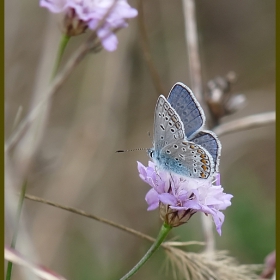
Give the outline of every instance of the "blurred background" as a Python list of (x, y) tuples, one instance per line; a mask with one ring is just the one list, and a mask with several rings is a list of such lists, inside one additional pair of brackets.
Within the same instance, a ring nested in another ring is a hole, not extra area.
[[(100, 216), (155, 237), (161, 225), (158, 211), (147, 212), (147, 205), (144, 198), (149, 188), (138, 176), (136, 160), (146, 165), (149, 159), (145, 151), (138, 151), (119, 154), (114, 152), (121, 149), (148, 148), (152, 146), (153, 119), (155, 103), (158, 95), (144, 59), (137, 17), (129, 22), (129, 27), (118, 32), (119, 46), (114, 53), (103, 51), (89, 54), (75, 70), (59, 92), (52, 100), (47, 123), (41, 144), (36, 155), (34, 168), (29, 175), (27, 193)], [(204, 91), (208, 81), (218, 75), (223, 76), (234, 70), (238, 78), (232, 88), (232, 92), (245, 94), (247, 100), (246, 107), (234, 114), (221, 119), (223, 123), (242, 117), (275, 110), (275, 0), (206, 1), (196, 0), (196, 11)], [(221, 181), (226, 193), (233, 193), (232, 206), (223, 212), (226, 216), (221, 237), (215, 234), (218, 249), (227, 250), (242, 264), (263, 263), (264, 259), (275, 247), (275, 125), (267, 126), (221, 136), (222, 152), (220, 163)], [(148, 242), (109, 226), (53, 207), (25, 200), (23, 217), (27, 227), (27, 232), (37, 253), (37, 261), (54, 270), (68, 279), (117, 279), (126, 273), (144, 254), (150, 246)], [(60, 37), (60, 27), (59, 18), (50, 14), (47, 9), (40, 8), (38, 1), (29, 0), (21, 1), (10, 0), (5, 2), (5, 72), (5, 134), (7, 140), (13, 131), (16, 115), (20, 111), (20, 120), (26, 116), (34, 99), (34, 93), (45, 89), (49, 81)], [(179, 81), (190, 86), (183, 14), (181, 1), (155, 0), (143, 1), (144, 19), (152, 57), (167, 96), (173, 84)], [(172, 279), (172, 272), (165, 272), (166, 256), (160, 250), (132, 279)], [(200, 215), (196, 213), (187, 224), (173, 230), (169, 237), (178, 236), (181, 241), (204, 241)], [(71, 39), (62, 62), (63, 64), (87, 37), (89, 33)], [(7, 226), (6, 243), (10, 244), (12, 230)], [(19, 268), (15, 266), (14, 279), (20, 279)], [(202, 247), (192, 246), (189, 250), (200, 251)], [(137, 9), (138, 1), (130, 1), (131, 5)], [(19, 233), (18, 246), (19, 251), (21, 246)]]

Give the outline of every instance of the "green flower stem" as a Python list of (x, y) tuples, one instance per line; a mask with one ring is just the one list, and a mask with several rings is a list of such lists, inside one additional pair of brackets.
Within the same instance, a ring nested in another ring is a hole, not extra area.
[(163, 224), (157, 237), (157, 238), (153, 244), (147, 252), (143, 257), (127, 274), (123, 276), (120, 280), (124, 280), (128, 279), (140, 269), (144, 264), (153, 254), (159, 247), (164, 240), (165, 238), (172, 228), (172, 226), (165, 224)]
[(61, 60), (66, 47), (71, 37), (66, 35), (67, 34), (63, 34), (61, 38), (59, 47), (55, 63), (52, 74), (52, 76), (51, 80), (56, 76)]
[[(14, 249), (16, 244), (18, 233), (19, 228), (19, 224), (22, 208), (27, 186), (27, 180), (26, 180), (23, 185), (21, 191), (19, 199), (19, 201), (16, 215), (15, 226), (11, 244), (11, 248), (13, 248)], [(9, 261), (7, 265), (6, 280), (10, 280), (12, 271), (13, 263)]]

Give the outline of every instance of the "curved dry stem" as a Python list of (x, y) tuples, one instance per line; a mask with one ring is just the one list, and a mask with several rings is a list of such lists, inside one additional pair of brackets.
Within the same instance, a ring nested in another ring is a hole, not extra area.
[[(43, 265), (39, 265), (34, 263), (27, 259), (27, 257), (21, 254), (17, 251), (12, 248), (5, 246), (4, 251), (4, 258), (10, 262), (24, 267), (30, 269), (31, 272), (35, 274), (39, 278), (35, 277), (32, 277), (32, 279), (56, 280), (66, 280), (66, 278), (65, 278), (53, 271), (48, 268), (44, 267)], [(28, 278), (23, 277), (26, 279)]]
[(145, 26), (144, 17), (143, 3), (142, 0), (139, 0), (138, 11), (138, 23), (140, 34), (140, 42), (141, 46), (144, 56), (145, 61), (147, 64), (150, 74), (158, 95), (164, 94), (164, 87), (160, 78), (160, 76), (154, 64), (149, 46), (148, 38), (147, 33)]
[(75, 68), (88, 52), (89, 51), (88, 44), (83, 44), (76, 52), (61, 72), (57, 76), (46, 91), (43, 98), (34, 108), (21, 123), (16, 130), (7, 141), (5, 145), (5, 152), (8, 152), (15, 147), (15, 146), (29, 128), (31, 123), (34, 121), (40, 112), (42, 107), (52, 96), (56, 94), (66, 80), (70, 75)]
[(78, 209), (66, 206), (64, 206), (60, 204), (34, 196), (26, 194), (25, 197), (26, 198), (30, 200), (35, 201), (49, 205), (80, 215), (109, 225), (124, 231), (132, 234), (146, 240), (153, 242), (155, 241), (155, 239), (147, 235), (140, 232), (127, 227), (114, 222), (85, 212), (85, 211)]
[[(15, 146), (23, 136), (30, 126), (30, 125), (36, 118), (40, 112), (42, 107), (51, 97), (55, 95), (73, 71), (86, 55), (86, 54), (101, 47), (101, 43), (100, 39), (97, 39), (96, 32), (104, 23), (107, 16), (111, 13), (118, 1), (114, 1), (112, 5), (97, 26), (92, 32), (88, 38), (78, 49), (73, 55), (60, 73), (58, 73), (56, 77), (52, 82), (46, 91), (42, 96), (44, 96), (38, 104), (32, 109), (24, 120), (20, 124), (16, 130), (7, 141), (5, 145), (5, 153), (9, 152), (9, 151), (15, 147)], [(117, 28), (109, 31), (103, 38), (104, 39), (112, 33), (110, 32), (115, 32), (119, 29)]]
[[(212, 279), (226, 280), (231, 279), (259, 279), (259, 276), (254, 273), (255, 270), (260, 270), (263, 265), (238, 265), (235, 260), (224, 252), (223, 251), (213, 252), (211, 259), (207, 253), (196, 253), (183, 251), (183, 250), (175, 247), (194, 245), (204, 245), (204, 243), (195, 241), (187, 242), (180, 242), (168, 241), (161, 244), (161, 245), (165, 250), (169, 258), (174, 274), (179, 274), (185, 279), (210, 279), (209, 277), (213, 277)], [(155, 239), (147, 235), (135, 230), (115, 223), (106, 219), (101, 218), (81, 210), (63, 206), (59, 204), (31, 195), (25, 195), (27, 199), (50, 205), (91, 219), (93, 219), (117, 228), (151, 242), (155, 242)], [(176, 277), (180, 275), (173, 275)]]
[[(78, 209), (62, 205), (42, 198), (27, 194), (25, 194), (25, 198), (34, 201), (49, 205), (61, 209), (95, 220), (114, 227), (124, 231), (132, 234), (143, 239), (153, 242), (155, 241), (155, 238), (125, 226), (116, 223), (107, 219), (102, 218), (92, 214), (86, 213), (85, 211)], [(185, 242), (167, 241), (163, 243), (160, 246), (167, 250), (175, 246), (178, 247), (193, 245), (205, 245), (205, 243), (203, 242), (193, 241)]]
[(274, 123), (276, 118), (276, 114), (273, 110), (273, 112), (269, 112), (258, 114), (253, 115), (242, 118), (220, 125), (213, 129), (213, 132), (218, 136), (220, 136), (239, 131), (260, 127), (270, 124)]
[(193, 241), (182, 242), (178, 241), (168, 241), (163, 243), (166, 244), (164, 245), (175, 247), (180, 247), (194, 245), (199, 245), (204, 246), (205, 244), (205, 242)]

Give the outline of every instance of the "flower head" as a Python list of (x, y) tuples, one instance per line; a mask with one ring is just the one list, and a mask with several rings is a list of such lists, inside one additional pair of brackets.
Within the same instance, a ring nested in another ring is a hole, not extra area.
[[(188, 221), (192, 215), (198, 212), (203, 212), (207, 215), (212, 215), (217, 231), (221, 236), (221, 229), (224, 219), (224, 214), (219, 210), (223, 210), (232, 204), (230, 201), (233, 196), (229, 194), (224, 193), (221, 185), (213, 185), (211, 179), (199, 179), (186, 177), (163, 170), (157, 170), (155, 164), (150, 161), (147, 167), (146, 167), (138, 161), (138, 169), (140, 178), (150, 185), (152, 187), (146, 195), (146, 200), (148, 204), (148, 210), (153, 210), (160, 206), (160, 216), (165, 222), (173, 226), (178, 226)], [(220, 184), (218, 173), (216, 183)]]
[(114, 51), (117, 47), (118, 42), (113, 30), (126, 27), (127, 25), (126, 19), (137, 16), (137, 10), (129, 6), (126, 0), (40, 0), (40, 5), (47, 8), (54, 13), (64, 13), (65, 17), (64, 21), (65, 33), (69, 36), (78, 35), (82, 33), (88, 28), (95, 30), (103, 19), (104, 21), (101, 27), (97, 29), (97, 34), (102, 42), (104, 48), (109, 51)]

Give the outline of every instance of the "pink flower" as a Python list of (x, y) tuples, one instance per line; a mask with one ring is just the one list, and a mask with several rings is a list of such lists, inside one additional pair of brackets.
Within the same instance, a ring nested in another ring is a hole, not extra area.
[(127, 2), (127, 0), (40, 0), (40, 5), (47, 8), (54, 13), (65, 13), (65, 18), (64, 22), (66, 35), (72, 36), (80, 34), (84, 32), (88, 28), (95, 30), (99, 23), (104, 17), (110, 8), (114, 5), (111, 12), (106, 17), (104, 23), (97, 31), (97, 35), (101, 40), (104, 48), (109, 51), (113, 51), (117, 48), (118, 40), (112, 29), (127, 27), (127, 19), (136, 17), (138, 13), (136, 9), (132, 8)]
[[(224, 193), (221, 185), (213, 185), (211, 179), (207, 179), (191, 178), (168, 172), (164, 170), (157, 170), (155, 164), (149, 161), (148, 167), (146, 167), (138, 161), (138, 169), (140, 178), (152, 187), (148, 192), (145, 199), (148, 204), (148, 210), (153, 210), (160, 206), (160, 213), (163, 220), (173, 226), (178, 226), (188, 221), (192, 215), (198, 212), (203, 212), (207, 215), (212, 215), (217, 231), (221, 236), (221, 227), (224, 221), (224, 214), (219, 210), (224, 210), (231, 205), (230, 199), (234, 196)], [(219, 173), (215, 182), (219, 184)]]

